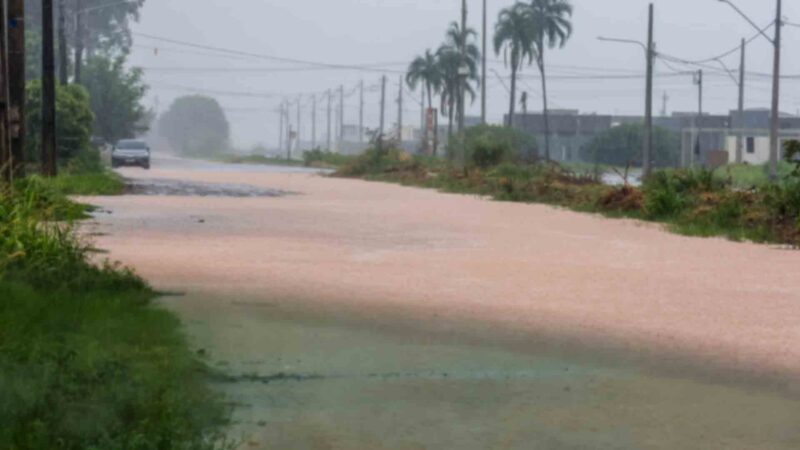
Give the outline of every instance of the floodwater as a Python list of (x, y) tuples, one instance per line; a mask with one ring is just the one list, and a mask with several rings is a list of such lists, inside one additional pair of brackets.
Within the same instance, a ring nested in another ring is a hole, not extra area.
[[(219, 373), (216, 384), (234, 403), (232, 435), (243, 439), (243, 449), (800, 449), (800, 281), (790, 267), (800, 267), (800, 252), (774, 247), (671, 235), (655, 226), (564, 211), (540, 205), (510, 204), (391, 185), (320, 177), (318, 173), (251, 166), (206, 165), (169, 160), (148, 172), (124, 168), (123, 175), (147, 183), (187, 183), (194, 188), (165, 194), (86, 199), (104, 210), (89, 228), (112, 257), (135, 268), (159, 290), (185, 293), (162, 301), (183, 319), (193, 345)], [(229, 185), (292, 195), (254, 196), (224, 195)], [(194, 195), (199, 190), (217, 195)]]

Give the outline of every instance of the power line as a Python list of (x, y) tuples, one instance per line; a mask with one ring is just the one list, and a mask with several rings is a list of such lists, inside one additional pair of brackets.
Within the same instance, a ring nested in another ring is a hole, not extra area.
[(351, 70), (384, 73), (405, 73), (405, 71), (400, 71), (389, 69), (382, 69), (378, 66), (369, 64), (365, 65), (357, 65), (335, 64), (290, 58), (264, 54), (259, 54), (218, 47), (199, 44), (157, 36), (149, 34), (134, 32), (132, 34), (146, 39), (194, 48), (228, 54), (281, 62), (328, 68), (328, 69)]
[[(712, 62), (716, 60), (724, 58), (740, 51), (741, 46), (740, 44), (730, 50), (716, 56), (711, 57), (703, 59), (695, 60), (682, 60), (691, 64), (699, 64)], [(745, 44), (749, 44), (764, 34), (764, 33), (775, 25), (775, 21), (772, 22), (763, 28), (762, 28), (754, 35), (745, 41)], [(659, 51), (659, 56), (669, 56), (660, 52)]]

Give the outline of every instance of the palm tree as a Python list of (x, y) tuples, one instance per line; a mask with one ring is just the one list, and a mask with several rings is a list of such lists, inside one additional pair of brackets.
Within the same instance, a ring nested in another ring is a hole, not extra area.
[[(422, 83), (427, 94), (428, 106), (428, 110), (432, 110), (433, 95), (441, 90), (442, 82), (442, 76), (441, 67), (439, 63), (438, 56), (429, 49), (425, 54), (414, 59), (408, 69), (406, 76), (406, 81), (410, 88), (416, 89), (417, 85)], [(433, 156), (436, 156), (437, 150), (437, 137), (438, 133), (434, 130), (434, 137)], [(429, 140), (428, 129), (426, 126), (425, 131), (425, 145), (427, 148)]]
[(516, 99), (516, 91), (517, 73), (521, 69), (523, 61), (527, 58), (528, 64), (532, 63), (535, 54), (534, 41), (534, 36), (529, 5), (519, 2), (514, 5), (501, 11), (495, 28), (494, 45), (495, 52), (498, 56), (503, 50), (506, 63), (510, 64), (511, 74), (511, 88), (508, 121), (507, 126), (512, 126), (514, 122)]
[(461, 27), (457, 22), (453, 22), (447, 30), (445, 42), (437, 52), (442, 74), (442, 87), (441, 91), (442, 113), (449, 117), (448, 132), (448, 138), (452, 138), (453, 118), (455, 111), (460, 110), (460, 97), (459, 92), (460, 88), (459, 69), (462, 63), (461, 46), (462, 40), (465, 36), (467, 43), (464, 56), (464, 61), (469, 73), (466, 80), (465, 91), (474, 101), (475, 95), (475, 88), (473, 84), (479, 84), (478, 70), (480, 61), (480, 51), (476, 43), (477, 33), (474, 29), (468, 28), (463, 32), (467, 35), (462, 35)]
[(571, 35), (572, 31), (571, 17), (573, 12), (573, 7), (568, 0), (531, 0), (530, 8), (531, 20), (535, 36), (534, 40), (536, 55), (536, 62), (541, 74), (543, 99), (543, 108), (545, 131), (545, 159), (550, 161), (549, 130), (549, 120), (546, 83), (545, 58), (545, 48), (563, 47)]

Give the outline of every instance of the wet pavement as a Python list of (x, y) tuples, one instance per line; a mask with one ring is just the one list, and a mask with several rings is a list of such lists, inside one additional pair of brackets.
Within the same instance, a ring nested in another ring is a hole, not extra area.
[(293, 192), (300, 195), (250, 197), (166, 195), (85, 199), (112, 214), (100, 214), (86, 232), (95, 233), (95, 245), (135, 269), (161, 291), (187, 293), (162, 301), (184, 321), (191, 343), (219, 373), (216, 386), (235, 404), (233, 435), (244, 437), (243, 449), (475, 449), (800, 449), (800, 282), (792, 271), (780, 269), (800, 266), (800, 253), (760, 245), (676, 236), (651, 225), (569, 212), (541, 205), (512, 204), (384, 184), (320, 177), (318, 172), (261, 166), (231, 166), (170, 160), (154, 164), (154, 170), (122, 169), (125, 178)]

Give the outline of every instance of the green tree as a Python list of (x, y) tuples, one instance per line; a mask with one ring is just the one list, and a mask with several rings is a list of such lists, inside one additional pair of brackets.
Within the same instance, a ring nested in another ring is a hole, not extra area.
[(172, 103), (168, 111), (161, 116), (159, 123), (159, 133), (167, 140), (171, 147), (185, 155), (192, 156), (206, 157), (221, 153), (228, 149), (229, 141), (229, 124), (223, 110), (215, 99), (199, 95), (180, 97)]
[(516, 99), (516, 90), (517, 74), (526, 58), (529, 64), (533, 62), (535, 53), (534, 44), (534, 36), (529, 5), (519, 2), (501, 11), (495, 28), (494, 45), (495, 53), (499, 55), (503, 51), (506, 64), (510, 65), (511, 73), (511, 87), (508, 126), (512, 126), (514, 122)]
[(105, 57), (95, 57), (88, 60), (84, 71), (84, 79), (85, 85), (90, 94), (92, 111), (95, 115), (95, 133), (108, 142), (115, 142), (120, 139), (133, 137), (147, 131), (148, 125), (141, 123), (148, 113), (141, 103), (147, 89), (142, 80), (142, 71), (138, 69), (125, 69), (125, 58), (119, 57), (112, 59)]
[(465, 49), (464, 60), (469, 73), (466, 79), (465, 91), (474, 101), (475, 95), (475, 85), (479, 83), (478, 69), (480, 62), (480, 51), (476, 42), (477, 33), (474, 29), (468, 28), (462, 32), (461, 27), (457, 22), (453, 22), (447, 30), (445, 42), (441, 45), (437, 52), (440, 68), (442, 85), (441, 94), (442, 114), (448, 116), (448, 138), (452, 140), (452, 133), (454, 115), (459, 106), (460, 98), (459, 92), (460, 84), (459, 70), (462, 61), (461, 46), (462, 39), (466, 39), (467, 44)]
[(467, 160), (477, 167), (488, 168), (506, 162), (532, 160), (537, 152), (537, 145), (535, 137), (520, 130), (502, 126), (490, 125), (480, 125), (466, 129), (465, 133), (467, 154)]
[[(90, 105), (89, 95), (83, 87), (72, 85), (68, 86), (57, 86), (56, 95), (56, 111), (57, 145), (59, 161), (63, 163), (89, 150), (94, 118)], [(26, 159), (30, 162), (40, 162), (41, 130), (41, 99), (42, 89), (40, 80), (30, 81), (27, 88), (26, 129)]]
[[(644, 124), (625, 124), (613, 128), (595, 137), (588, 145), (581, 149), (581, 156), (584, 161), (619, 166), (624, 166), (628, 164), (637, 165), (642, 164), (643, 154), (642, 144), (644, 136)], [(659, 127), (655, 127), (653, 136), (654, 148), (654, 167), (671, 167), (678, 165), (680, 152), (680, 138), (678, 133)]]
[[(432, 110), (433, 95), (438, 93), (441, 88), (442, 82), (442, 77), (441, 68), (436, 54), (429, 49), (425, 53), (425, 54), (414, 59), (408, 69), (406, 76), (406, 81), (411, 89), (415, 89), (421, 82), (424, 86), (428, 103), (428, 109)], [(428, 129), (426, 126), (425, 133), (425, 146), (429, 143)], [(432, 155), (436, 156), (437, 150), (437, 146), (435, 141)]]
[(572, 32), (571, 17), (574, 10), (569, 0), (532, 0), (530, 6), (531, 21), (535, 35), (536, 62), (541, 74), (543, 101), (543, 108), (545, 131), (545, 159), (550, 161), (549, 128), (549, 118), (547, 94), (545, 55), (546, 48), (564, 47)]

